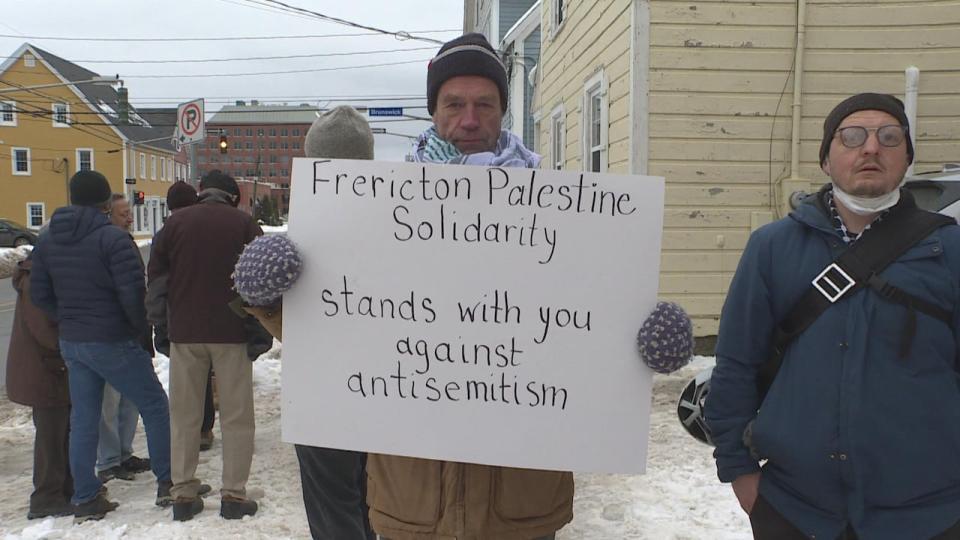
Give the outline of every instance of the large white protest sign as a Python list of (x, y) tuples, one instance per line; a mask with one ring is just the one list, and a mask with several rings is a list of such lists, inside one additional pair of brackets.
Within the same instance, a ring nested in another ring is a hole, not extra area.
[(285, 442), (463, 462), (542, 469), (606, 472), (644, 472), (649, 424), (651, 376), (636, 352), (636, 332), (656, 304), (664, 187), (663, 178), (538, 170), (303, 158), (294, 161), (289, 235), (303, 253), (304, 271), (298, 282), (284, 297), (282, 425)]

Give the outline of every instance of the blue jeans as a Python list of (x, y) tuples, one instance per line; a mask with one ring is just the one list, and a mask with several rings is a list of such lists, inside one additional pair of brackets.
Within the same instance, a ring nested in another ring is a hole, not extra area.
[(152, 469), (158, 481), (170, 481), (170, 437), (169, 406), (167, 397), (154, 371), (150, 355), (134, 340), (115, 342), (72, 342), (60, 339), (61, 353), (68, 368), (69, 386), (72, 405), (69, 454), (71, 470), (74, 476), (74, 493), (72, 501), (75, 505), (93, 500), (101, 486), (95, 474), (95, 469), (104, 383), (108, 383), (133, 402), (143, 417)]
[(139, 411), (131, 400), (121, 394), (107, 383), (104, 388), (102, 407), (102, 413), (99, 430), (98, 456), (96, 470), (101, 471), (117, 466), (133, 455), (132, 445), (139, 419)]

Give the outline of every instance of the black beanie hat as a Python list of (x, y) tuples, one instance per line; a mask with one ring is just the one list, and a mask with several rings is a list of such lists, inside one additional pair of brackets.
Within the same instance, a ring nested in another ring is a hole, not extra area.
[(93, 170), (82, 170), (73, 175), (69, 183), (70, 199), (72, 205), (96, 207), (111, 201), (112, 191), (108, 181), (103, 174)]
[(478, 33), (467, 33), (444, 44), (428, 65), (427, 86), (428, 112), (432, 115), (435, 109), (440, 87), (448, 80), (454, 77), (471, 75), (484, 77), (493, 81), (499, 89), (501, 109), (504, 113), (507, 108), (508, 86), (506, 69), (502, 61), (484, 36)]
[(218, 189), (236, 196), (240, 195), (239, 188), (234, 178), (218, 169), (214, 169), (205, 174), (200, 180), (200, 190), (213, 189)]
[(193, 205), (197, 202), (197, 192), (195, 188), (186, 182), (181, 180), (176, 182), (169, 188), (166, 197), (167, 207), (170, 211), (177, 209)]
[[(865, 110), (876, 110), (885, 112), (896, 118), (900, 125), (909, 128), (909, 122), (906, 116), (903, 102), (890, 94), (862, 93), (850, 97), (841, 102), (829, 113), (824, 122), (824, 132), (819, 154), (821, 167), (826, 160), (834, 134), (843, 120), (852, 113)], [(911, 139), (908, 132), (906, 138), (906, 147), (909, 163), (913, 163), (914, 151)]]

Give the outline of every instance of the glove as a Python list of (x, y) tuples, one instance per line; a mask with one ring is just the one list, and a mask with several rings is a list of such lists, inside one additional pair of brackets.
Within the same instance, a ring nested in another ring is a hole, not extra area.
[(692, 322), (687, 314), (677, 303), (659, 301), (654, 310), (641, 327), (637, 336), (637, 343), (640, 354), (645, 364), (658, 373), (668, 374), (678, 370), (691, 361), (693, 354), (693, 333)]

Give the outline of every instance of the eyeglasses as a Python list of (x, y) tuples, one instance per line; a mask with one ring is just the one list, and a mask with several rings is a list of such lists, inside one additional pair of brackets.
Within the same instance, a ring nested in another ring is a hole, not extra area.
[(840, 141), (845, 147), (852, 148), (857, 148), (865, 144), (868, 138), (869, 132), (876, 132), (877, 139), (880, 145), (887, 147), (895, 147), (900, 145), (904, 141), (907, 131), (907, 127), (899, 125), (886, 125), (875, 128), (868, 128), (861, 126), (849, 126), (838, 129), (836, 132), (839, 136)]

